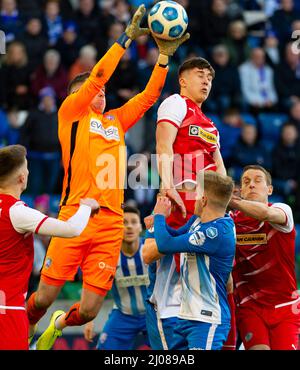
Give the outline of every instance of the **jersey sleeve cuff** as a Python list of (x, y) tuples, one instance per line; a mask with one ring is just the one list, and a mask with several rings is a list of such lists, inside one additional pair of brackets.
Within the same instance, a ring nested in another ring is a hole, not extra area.
[(158, 124), (162, 122), (167, 122), (171, 124), (178, 129), (179, 128), (178, 124), (175, 123), (175, 122), (168, 119), (160, 119), (157, 121), (157, 125)]
[(38, 234), (38, 232), (43, 223), (49, 218), (49, 216), (45, 216), (39, 223), (36, 228), (35, 231), (36, 234)]

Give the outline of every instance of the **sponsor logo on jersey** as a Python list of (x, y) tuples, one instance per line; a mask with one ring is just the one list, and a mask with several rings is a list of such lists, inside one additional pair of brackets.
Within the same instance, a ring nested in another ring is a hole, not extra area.
[(211, 239), (213, 239), (217, 237), (218, 236), (218, 232), (217, 228), (213, 227), (209, 227), (206, 231), (206, 236), (210, 238)]
[(105, 118), (112, 121), (113, 120), (115, 120), (115, 116), (111, 115), (105, 115)]
[(201, 138), (208, 143), (217, 144), (217, 136), (214, 134), (209, 132), (198, 126), (194, 125), (190, 125), (189, 128), (189, 136), (195, 137), (199, 137)]
[(91, 118), (90, 123), (90, 129), (89, 131), (100, 135), (106, 139), (107, 140), (111, 140), (120, 141), (120, 138), (118, 128), (114, 126), (109, 126), (108, 128), (104, 128), (102, 123), (100, 120), (93, 118)]
[(212, 311), (205, 310), (201, 310), (201, 315), (208, 316), (210, 316), (211, 317), (213, 313), (212, 312)]
[(140, 275), (123, 277), (119, 277), (115, 278), (116, 285), (120, 288), (127, 288), (133, 286), (147, 286), (151, 283), (150, 282), (148, 274), (143, 274), (145, 275)]
[(260, 233), (262, 234), (237, 234), (236, 238), (237, 240), (237, 244), (240, 245), (252, 245), (267, 244), (267, 235), (264, 233)]
[(189, 238), (189, 242), (193, 245), (198, 246), (202, 246), (204, 243), (206, 238), (205, 237), (204, 233), (200, 231), (195, 231)]

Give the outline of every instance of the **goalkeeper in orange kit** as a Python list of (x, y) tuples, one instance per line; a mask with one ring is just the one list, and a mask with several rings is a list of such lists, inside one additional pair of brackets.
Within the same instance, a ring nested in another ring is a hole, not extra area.
[[(69, 94), (58, 111), (59, 125), (59, 139), (61, 144), (64, 173), (63, 187), (59, 219), (66, 220), (76, 212), (80, 198), (95, 198), (101, 206), (100, 212), (92, 218), (81, 236), (67, 241), (59, 238), (53, 238), (49, 246), (41, 274), (41, 280), (37, 291), (31, 295), (27, 303), (27, 310), (30, 326), (30, 335), (32, 336), (37, 323), (56, 298), (65, 282), (73, 279), (79, 266), (83, 274), (83, 286), (81, 300), (70, 307), (69, 312), (57, 311), (52, 315), (49, 326), (37, 341), (37, 349), (50, 349), (58, 336), (62, 335), (62, 329), (68, 326), (82, 325), (92, 320), (97, 316), (107, 292), (112, 286), (123, 236), (123, 187), (125, 175), (125, 134), (130, 127), (134, 125), (157, 100), (163, 88), (168, 69), (168, 59), (184, 41), (189, 38), (189, 33), (179, 39), (171, 41), (155, 39), (160, 53), (155, 67), (144, 91), (134, 97), (121, 107), (105, 113), (105, 86), (132, 40), (151, 31), (140, 27), (140, 22), (145, 12), (145, 6), (140, 6), (134, 15), (131, 23), (117, 42), (113, 45), (96, 65), (91, 72), (79, 75), (70, 83)], [(107, 175), (110, 179), (108, 184), (103, 174), (108, 162)]]

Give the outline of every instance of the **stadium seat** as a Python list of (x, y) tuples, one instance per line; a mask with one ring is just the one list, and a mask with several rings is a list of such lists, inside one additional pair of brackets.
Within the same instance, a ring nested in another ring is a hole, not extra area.
[(279, 138), (281, 126), (288, 120), (288, 115), (281, 113), (262, 113), (258, 115), (258, 120), (260, 129), (261, 137), (261, 141), (269, 148), (273, 147), (277, 142)]

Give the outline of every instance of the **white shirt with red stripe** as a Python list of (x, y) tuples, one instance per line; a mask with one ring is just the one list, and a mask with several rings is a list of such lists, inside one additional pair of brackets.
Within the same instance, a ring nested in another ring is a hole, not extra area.
[(162, 102), (158, 110), (157, 123), (168, 122), (177, 128), (178, 132), (173, 146), (174, 158), (174, 184), (177, 186), (189, 181), (195, 182), (197, 173), (201, 170), (216, 170), (216, 166), (213, 157), (214, 152), (220, 147), (219, 140), (219, 134), (217, 129), (212, 120), (205, 116), (198, 105), (188, 98), (177, 94), (173, 94)]
[(76, 213), (68, 221), (63, 221), (51, 218), (40, 212), (29, 207), (23, 202), (10, 195), (4, 194), (0, 194), (0, 309), (24, 309), (25, 301), (28, 285), (29, 278), (32, 270), (34, 254), (33, 239), (32, 233), (38, 233), (44, 235), (63, 237), (74, 237), (80, 235), (88, 223), (91, 212), (91, 208), (85, 205), (81, 205)]
[(280, 307), (298, 302), (299, 298), (296, 281), (295, 270), (295, 231), (292, 211), (290, 207), (283, 203), (268, 204), (270, 207), (279, 208), (286, 214), (286, 223), (283, 225), (260, 221), (247, 216), (239, 211), (235, 211), (232, 215), (236, 228), (237, 240), (235, 264), (233, 270), (233, 276), (235, 288), (235, 296), (237, 304), (242, 306), (257, 303), (264, 306)]

